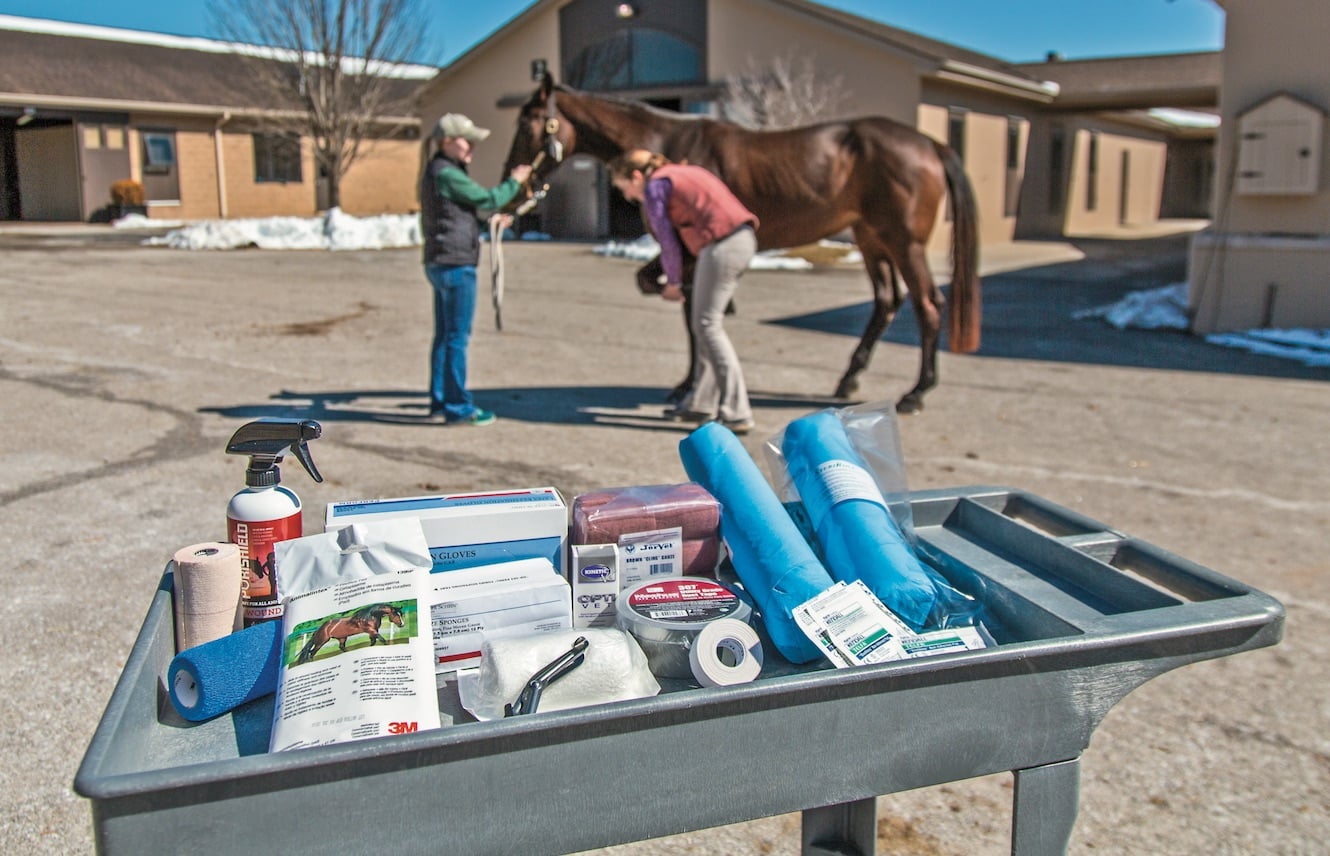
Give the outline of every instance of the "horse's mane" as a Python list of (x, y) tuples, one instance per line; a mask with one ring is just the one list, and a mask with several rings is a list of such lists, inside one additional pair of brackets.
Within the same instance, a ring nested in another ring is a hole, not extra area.
[(356, 610), (351, 616), (352, 619), (365, 620), (372, 618), (374, 612), (381, 609), (387, 612), (392, 610), (391, 604), (383, 603), (379, 603)]
[(599, 101), (607, 102), (627, 111), (641, 115), (648, 115), (666, 122), (691, 122), (716, 121), (711, 117), (699, 114), (688, 114), (657, 107), (642, 101), (632, 99), (612, 93), (590, 92), (579, 90), (564, 84), (556, 84), (554, 88), (557, 93), (589, 98)]
[[(661, 136), (663, 153), (678, 163), (695, 163), (719, 173), (728, 181), (740, 176), (724, 174), (737, 169), (744, 173), (742, 181), (759, 194), (815, 204), (824, 201), (825, 189), (811, 184), (805, 171), (789, 169), (783, 162), (768, 163), (770, 146), (763, 138), (773, 141), (804, 129), (750, 129), (733, 121), (706, 115), (680, 113), (614, 94), (585, 92), (562, 84), (555, 84), (555, 91), (573, 98), (606, 105), (638, 124), (648, 127)], [(841, 126), (840, 138), (853, 136), (845, 122), (827, 122), (821, 124)]]

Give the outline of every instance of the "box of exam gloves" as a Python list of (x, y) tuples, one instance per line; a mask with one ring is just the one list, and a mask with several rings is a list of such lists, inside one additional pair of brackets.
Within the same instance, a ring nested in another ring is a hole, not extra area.
[(438, 573), (524, 559), (547, 558), (557, 573), (562, 574), (566, 565), (568, 514), (564, 500), (554, 487), (543, 488), (329, 503), (326, 508), (325, 530), (332, 531), (352, 524), (402, 517), (415, 517), (420, 520), (433, 561), (433, 572)]
[(542, 557), (470, 568), (430, 575), (431, 597), (431, 627), (434, 641), (436, 674), (479, 666), (482, 644), (486, 639), (551, 632), (573, 628), (569, 583), (555, 571), (548, 559)]

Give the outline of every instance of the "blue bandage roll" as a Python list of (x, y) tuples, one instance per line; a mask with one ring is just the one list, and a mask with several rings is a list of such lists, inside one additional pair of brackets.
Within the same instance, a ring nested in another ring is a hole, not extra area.
[(932, 581), (889, 512), (878, 486), (848, 436), (840, 419), (832, 411), (823, 411), (791, 422), (785, 429), (782, 450), (792, 480), (816, 532), (829, 571), (836, 580), (848, 583), (861, 579), (880, 601), (917, 631), (925, 625), (938, 595)]
[(721, 504), (720, 532), (730, 550), (733, 566), (745, 589), (756, 601), (769, 636), (780, 653), (792, 663), (807, 663), (824, 656), (799, 628), (792, 617), (793, 609), (835, 584), (806, 542), (744, 447), (731, 431), (712, 421), (693, 432), (679, 444), (682, 463), (689, 477), (705, 487)]
[(171, 702), (182, 717), (195, 722), (206, 720), (234, 709), (247, 702), (276, 691), (282, 650), (282, 620), (261, 623), (181, 652), (171, 662), (166, 679)]

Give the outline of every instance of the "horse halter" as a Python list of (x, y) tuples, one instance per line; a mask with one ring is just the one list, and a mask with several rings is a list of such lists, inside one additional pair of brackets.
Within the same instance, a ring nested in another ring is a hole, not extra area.
[(520, 216), (529, 213), (548, 194), (549, 186), (546, 182), (539, 188), (534, 187), (537, 171), (547, 156), (557, 165), (563, 161), (563, 143), (556, 137), (562, 125), (557, 115), (554, 90), (551, 89), (547, 102), (546, 118), (543, 126), (542, 147), (534, 156), (531, 163), (532, 171), (525, 184), (527, 199), (514, 210), (514, 214)]
[(543, 135), (544, 152), (557, 164), (561, 163), (563, 156), (563, 143), (556, 137), (561, 128), (561, 124), (557, 110), (555, 89), (551, 88), (547, 101), (546, 113), (547, 117), (543, 129)]

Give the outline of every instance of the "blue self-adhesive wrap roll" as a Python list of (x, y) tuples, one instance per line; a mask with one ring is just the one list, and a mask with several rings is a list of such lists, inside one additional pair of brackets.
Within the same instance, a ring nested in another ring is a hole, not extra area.
[(757, 603), (766, 629), (779, 652), (792, 663), (807, 663), (824, 656), (793, 621), (793, 609), (835, 584), (807, 544), (748, 453), (732, 432), (713, 421), (694, 431), (679, 444), (682, 463), (690, 478), (702, 485), (721, 503), (721, 534), (729, 548), (734, 568), (745, 589)]
[(168, 670), (167, 685), (172, 703), (182, 717), (189, 721), (200, 722), (227, 712), (247, 702), (276, 691), (282, 650), (282, 621), (261, 622), (243, 630), (183, 651), (174, 657)]
[(933, 583), (891, 515), (863, 459), (854, 448), (839, 418), (832, 411), (824, 411), (792, 421), (785, 429), (782, 450), (789, 473), (815, 529), (828, 569), (836, 580), (848, 583), (861, 579), (880, 601), (917, 631), (925, 625), (938, 595)]

